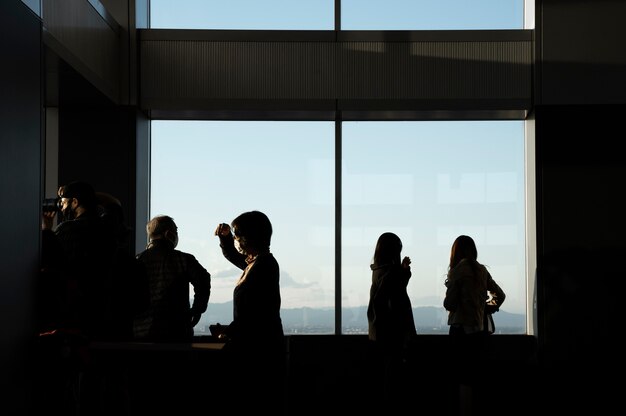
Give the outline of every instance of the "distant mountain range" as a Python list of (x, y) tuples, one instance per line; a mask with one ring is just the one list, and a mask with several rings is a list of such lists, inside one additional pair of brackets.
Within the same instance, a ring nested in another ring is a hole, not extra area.
[[(286, 334), (316, 333), (317, 334), (334, 333), (334, 308), (294, 308), (280, 310), (284, 329)], [(413, 314), (418, 334), (439, 334), (448, 332), (447, 313), (443, 307), (426, 306), (413, 308)], [(208, 333), (208, 325), (219, 323), (226, 325), (232, 321), (232, 301), (224, 303), (210, 303), (195, 330), (198, 335)], [(367, 333), (367, 319), (366, 314), (367, 306), (344, 308), (342, 323), (345, 333), (356, 334)], [(525, 334), (525, 315), (510, 313), (502, 310), (494, 314), (497, 333), (515, 334)]]

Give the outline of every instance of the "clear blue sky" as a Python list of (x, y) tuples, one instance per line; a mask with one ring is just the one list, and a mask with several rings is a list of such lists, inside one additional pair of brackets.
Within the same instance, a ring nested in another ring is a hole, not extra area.
[[(366, 303), (370, 262), (376, 239), (384, 231), (395, 231), (404, 241), (404, 253), (413, 259), (414, 278), (410, 288), (415, 306), (439, 304), (443, 293), (443, 280), (451, 243), (461, 233), (473, 235), (479, 246), (479, 259), (490, 266), (494, 276), (508, 289), (507, 309), (521, 313), (525, 306), (524, 277), (525, 251), (524, 210), (524, 126), (522, 121), (482, 122), (375, 122), (343, 123), (343, 279), (346, 307)], [(175, 217), (180, 229), (180, 248), (196, 255), (215, 277), (212, 301), (230, 300), (233, 280), (239, 274), (222, 257), (212, 232), (219, 222), (229, 222), (242, 211), (259, 209), (267, 213), (274, 224), (273, 251), (281, 262), (283, 287), (285, 306), (329, 306), (334, 298), (334, 124), (329, 122), (276, 122), (154, 121), (152, 135), (152, 214), (167, 214)]]
[[(342, 0), (342, 30), (451, 30), (496, 29), (520, 29), (524, 27), (524, 0)], [(274, 30), (334, 30), (334, 0), (188, 0), (151, 0), (151, 28)]]

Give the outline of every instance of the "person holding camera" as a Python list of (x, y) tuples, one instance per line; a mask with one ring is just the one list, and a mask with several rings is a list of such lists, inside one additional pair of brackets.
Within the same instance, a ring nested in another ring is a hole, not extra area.
[[(114, 265), (113, 260), (117, 247), (115, 236), (99, 215), (96, 193), (90, 183), (75, 181), (60, 187), (58, 193), (58, 212), (44, 210), (42, 224), (43, 255), (44, 263), (42, 269), (55, 276), (61, 287), (55, 291), (63, 298), (59, 305), (63, 310), (57, 311), (57, 327), (78, 333), (82, 336), (89, 338), (98, 337), (106, 323), (106, 314), (109, 307), (104, 296), (109, 290), (109, 282)], [(61, 215), (57, 227), (53, 226), (54, 219), (57, 214)]]
[[(113, 301), (115, 294), (126, 290), (115, 283), (115, 278), (121, 271), (116, 260), (119, 246), (112, 228), (100, 215), (96, 194), (93, 187), (87, 182), (75, 181), (60, 187), (58, 191), (57, 211), (44, 208), (42, 220), (42, 257), (40, 291), (42, 321), (39, 338), (44, 363), (43, 367), (51, 371), (43, 371), (41, 379), (52, 396), (57, 389), (71, 390), (56, 392), (56, 397), (64, 397), (68, 401), (61, 404), (67, 409), (79, 408), (81, 415), (93, 414), (111, 397), (103, 397), (101, 386), (114, 376), (110, 370), (103, 371), (93, 353), (92, 346), (94, 341), (109, 341), (120, 328), (113, 328), (113, 311), (120, 306)], [(54, 218), (59, 215), (59, 223), (54, 227)]]

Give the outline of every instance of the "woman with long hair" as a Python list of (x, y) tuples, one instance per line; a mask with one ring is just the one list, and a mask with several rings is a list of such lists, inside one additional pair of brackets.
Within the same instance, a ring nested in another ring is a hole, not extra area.
[(409, 394), (405, 391), (409, 357), (411, 344), (416, 332), (411, 302), (407, 292), (407, 286), (411, 277), (410, 258), (406, 256), (401, 258), (402, 242), (396, 234), (389, 232), (379, 235), (370, 267), (372, 271), (372, 276), (369, 302), (367, 311), (368, 325), (368, 335), (374, 352), (376, 369), (382, 372), (377, 376), (383, 380), (384, 392), (384, 400), (381, 404), (385, 411), (405, 408), (403, 404)]
[(473, 239), (466, 235), (459, 235), (452, 245), (446, 282), (446, 293), (443, 304), (448, 313), (449, 335), (485, 334), (484, 321), (488, 300), (491, 304), (489, 312), (496, 312), (505, 300), (505, 293), (495, 281), (485, 266), (477, 261), (478, 254), (476, 245)]

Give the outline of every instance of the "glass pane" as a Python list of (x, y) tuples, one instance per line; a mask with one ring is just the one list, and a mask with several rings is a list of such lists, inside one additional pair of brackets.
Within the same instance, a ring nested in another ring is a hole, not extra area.
[(402, 256), (411, 257), (412, 276), (408, 288), (418, 333), (446, 334), (448, 330), (446, 313), (442, 306), (445, 290), (444, 282), (453, 241), (460, 233), (472, 236), (477, 244), (480, 262), (486, 265), (507, 296), (502, 309), (493, 316), (499, 333), (526, 333), (525, 193), (524, 121), (429, 121), (425, 122), (344, 122), (342, 137), (342, 333), (368, 333), (366, 312), (371, 281), (370, 266), (378, 236), (387, 231), (396, 233), (403, 242)]
[(341, 0), (341, 29), (346, 30), (476, 30), (499, 29), (524, 29), (524, 0)]
[(165, 214), (173, 217), (179, 228), (179, 249), (193, 254), (212, 275), (212, 286), (208, 309), (195, 329), (196, 335), (208, 335), (208, 325), (216, 323), (228, 324), (232, 319), (232, 297), (235, 283), (241, 272), (223, 258), (214, 230), (219, 222), (229, 223), (242, 212), (256, 210), (264, 211), (273, 223), (272, 251), (280, 265), (283, 326), (286, 334), (303, 333), (334, 333), (334, 212), (334, 122), (268, 122), (174, 121), (152, 121), (151, 177), (151, 216)]
[(150, 28), (193, 29), (252, 30), (334, 30), (334, 0), (267, 0), (263, 1), (253, 0), (151, 0), (150, 5)]

